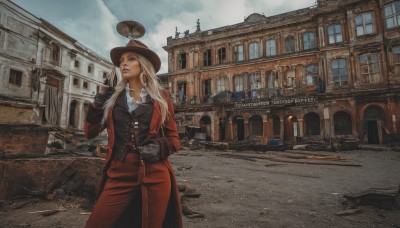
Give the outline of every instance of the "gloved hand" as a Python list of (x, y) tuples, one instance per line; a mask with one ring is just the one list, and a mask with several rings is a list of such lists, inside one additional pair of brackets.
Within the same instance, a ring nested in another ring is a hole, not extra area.
[(103, 107), (105, 103), (112, 95), (115, 91), (115, 89), (114, 88), (110, 86), (104, 91), (97, 94), (96, 95), (93, 103), (96, 108), (103, 108)]
[(156, 162), (161, 160), (161, 155), (160, 146), (157, 144), (151, 143), (139, 147), (139, 152), (141, 159), (147, 162)]

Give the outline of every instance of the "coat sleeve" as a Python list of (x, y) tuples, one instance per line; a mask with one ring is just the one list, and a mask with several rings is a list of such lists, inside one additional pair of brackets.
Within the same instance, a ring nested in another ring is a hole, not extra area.
[(104, 128), (103, 124), (101, 123), (104, 113), (104, 109), (98, 108), (97, 108), (92, 104), (90, 104), (89, 107), (86, 118), (85, 119), (84, 128), (84, 132), (87, 139), (92, 139), (98, 136), (100, 133)]
[(179, 137), (175, 120), (174, 115), (174, 108), (168, 92), (165, 93), (166, 100), (168, 104), (168, 113), (167, 118), (163, 125), (161, 126), (158, 138), (152, 139), (153, 143), (159, 144), (160, 146), (161, 158), (164, 159), (168, 158), (168, 156), (176, 152), (180, 149), (180, 146)]

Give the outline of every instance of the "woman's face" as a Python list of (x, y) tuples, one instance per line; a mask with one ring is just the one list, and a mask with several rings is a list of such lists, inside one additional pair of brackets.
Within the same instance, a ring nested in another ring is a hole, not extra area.
[(123, 79), (128, 80), (136, 78), (138, 78), (142, 70), (137, 56), (136, 56), (135, 52), (126, 52), (122, 54), (120, 60), (120, 69)]

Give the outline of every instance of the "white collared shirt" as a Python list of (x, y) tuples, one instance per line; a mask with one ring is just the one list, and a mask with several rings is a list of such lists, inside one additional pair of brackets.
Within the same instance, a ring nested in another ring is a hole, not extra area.
[(142, 101), (137, 101), (130, 95), (130, 91), (129, 84), (127, 84), (125, 88), (126, 91), (127, 103), (129, 111), (130, 112), (131, 112), (137, 108), (139, 104), (147, 102), (146, 101), (146, 97), (148, 94), (147, 90), (144, 88), (143, 87), (140, 94), (141, 100)]

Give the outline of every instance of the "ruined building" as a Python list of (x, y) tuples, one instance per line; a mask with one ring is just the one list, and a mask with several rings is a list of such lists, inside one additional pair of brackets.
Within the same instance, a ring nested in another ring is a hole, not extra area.
[(82, 129), (85, 110), (93, 99), (99, 87), (110, 72), (112, 66), (110, 62), (86, 47), (73, 38), (64, 33), (48, 22), (33, 15), (8, 0), (0, 0), (0, 7), (0, 124), (28, 124), (52, 126), (58, 126), (63, 128)]
[(168, 38), (164, 48), (168, 53), (168, 85), (175, 102), (176, 118), (181, 130), (194, 137), (193, 132), (197, 132), (199, 137), (214, 141), (249, 141), (265, 145), (269, 139), (278, 139), (282, 142), (294, 142), (312, 140), (328, 140), (334, 138), (355, 138), (368, 143), (382, 143), (391, 136), (398, 135), (400, 130), (400, 1), (386, 0), (318, 0), (315, 6), (273, 16), (266, 16), (255, 13), (250, 15), (241, 23), (203, 31), (198, 28), (195, 32)]

